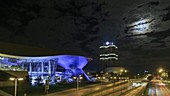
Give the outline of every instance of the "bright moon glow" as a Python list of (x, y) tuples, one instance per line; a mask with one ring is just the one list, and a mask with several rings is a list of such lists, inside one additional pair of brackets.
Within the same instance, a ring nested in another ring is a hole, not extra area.
[(129, 28), (130, 26), (129, 32), (133, 33), (134, 34), (142, 34), (146, 33), (151, 32), (150, 23), (151, 25), (152, 20), (150, 19), (145, 19), (143, 20), (142, 20), (134, 22), (133, 23), (128, 25)]

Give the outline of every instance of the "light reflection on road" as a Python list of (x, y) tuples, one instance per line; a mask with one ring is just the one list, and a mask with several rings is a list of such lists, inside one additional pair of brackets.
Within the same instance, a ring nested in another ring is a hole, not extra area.
[(167, 88), (166, 84), (165, 84), (160, 80), (152, 80), (151, 82), (151, 86), (149, 87), (148, 96), (170, 96), (170, 89), (168, 88)]
[[(78, 90), (78, 93), (75, 88), (73, 89), (68, 90), (60, 92), (53, 93), (51, 94), (46, 95), (49, 96), (81, 96), (85, 94), (86, 94), (100, 90), (102, 89), (100, 88), (104, 89), (108, 87), (114, 86), (113, 85), (113, 83), (110, 83), (106, 84), (101, 84), (103, 85), (99, 84), (98, 84), (94, 86), (89, 86), (88, 88), (84, 87), (83, 89), (83, 87), (79, 89), (81, 90)], [(122, 83), (120, 82), (116, 82), (115, 85)], [(94, 96), (96, 96), (95, 94)]]
[(143, 84), (139, 87), (135, 89), (134, 89), (131, 91), (123, 95), (120, 96), (141, 96), (141, 93), (142, 95), (147, 83), (141, 83)]

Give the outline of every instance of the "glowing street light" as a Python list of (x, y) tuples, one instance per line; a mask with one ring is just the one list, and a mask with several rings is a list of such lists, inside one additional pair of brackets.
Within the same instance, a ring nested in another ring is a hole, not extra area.
[(123, 69), (120, 69), (120, 72), (123, 72)]
[(98, 77), (98, 74), (96, 74), (96, 77)]
[(15, 82), (15, 89), (14, 96), (17, 96), (17, 81), (22, 81), (24, 79), (22, 78), (15, 78), (12, 77), (8, 79)]
[(120, 75), (122, 75), (123, 69), (120, 69)]
[(73, 79), (75, 79), (77, 83), (77, 90), (79, 90), (79, 79), (82, 80), (84, 78), (80, 75), (77, 77), (73, 77)]
[(159, 69), (159, 73), (163, 72), (163, 69)]
[(123, 71), (126, 73), (127, 73), (127, 70)]
[(120, 69), (120, 75), (122, 75), (122, 73), (127, 73), (129, 71), (122, 69)]

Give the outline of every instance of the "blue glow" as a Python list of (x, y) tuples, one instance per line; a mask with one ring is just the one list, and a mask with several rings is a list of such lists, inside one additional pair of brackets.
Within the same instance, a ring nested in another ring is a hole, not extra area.
[(65, 55), (61, 55), (63, 56), (58, 56), (58, 64), (64, 68), (67, 69), (71, 69), (74, 68), (72, 69), (78, 68), (82, 69), (88, 62), (88, 59), (85, 57), (79, 56)]
[[(57, 75), (56, 73), (56, 66), (52, 65), (55, 64), (56, 64), (66, 69), (66, 73), (72, 76), (86, 75), (84, 76), (89, 80), (88, 76), (86, 74), (82, 69), (88, 62), (90, 59), (86, 57), (73, 55), (66, 55), (48, 56), (34, 57), (16, 56), (12, 55), (0, 54), (6, 58), (7, 59), (1, 60), (1, 63), (4, 63), (8, 65), (20, 65), (23, 69), (24, 70), (26, 69), (28, 72), (30, 76), (33, 80), (32, 79), (32, 83), (36, 83), (35, 78), (40, 77), (44, 80), (46, 79), (46, 76), (51, 76), (52, 78)], [(13, 63), (14, 62), (9, 61), (11, 58), (15, 60), (17, 61)], [(46, 64), (45, 66), (44, 63), (42, 68), (42, 63), (39, 62), (46, 62)], [(35, 63), (36, 65), (38, 67), (35, 67)], [(63, 74), (58, 74), (58, 75), (62, 75)], [(49, 63), (50, 60), (50, 65)], [(30, 64), (31, 62), (31, 66)], [(23, 67), (22, 65), (23, 63)], [(24, 66), (25, 64), (25, 68)], [(48, 71), (45, 71), (46, 70)]]
[(59, 58), (58, 63), (58, 64), (64, 68), (69, 72), (76, 76), (81, 75), (84, 73), (82, 69), (88, 62), (88, 59), (86, 57), (78, 56), (67, 55), (63, 55), (58, 57)]

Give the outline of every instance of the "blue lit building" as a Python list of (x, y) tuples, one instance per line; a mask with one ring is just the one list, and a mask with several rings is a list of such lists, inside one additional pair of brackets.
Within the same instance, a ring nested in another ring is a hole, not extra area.
[[(42, 56), (44, 55), (38, 56), (34, 56), (36, 55), (31, 56), (27, 56), (11, 55), (6, 54), (2, 53), (0, 53), (0, 70), (4, 70), (19, 71), (28, 71), (29, 76), (32, 80), (32, 83), (34, 83), (34, 82), (37, 78), (41, 78), (43, 83), (44, 81), (50, 77), (50, 78), (52, 82), (56, 82), (56, 78), (63, 78), (75, 76), (83, 75), (87, 78), (85, 79), (89, 79), (85, 72), (83, 71), (83, 67), (88, 63), (90, 59), (86, 57), (77, 55), (64, 55), (58, 54), (60, 55)], [(65, 72), (60, 72), (56, 71), (57, 66), (64, 68)], [(33, 52), (36, 51), (35, 49)]]

